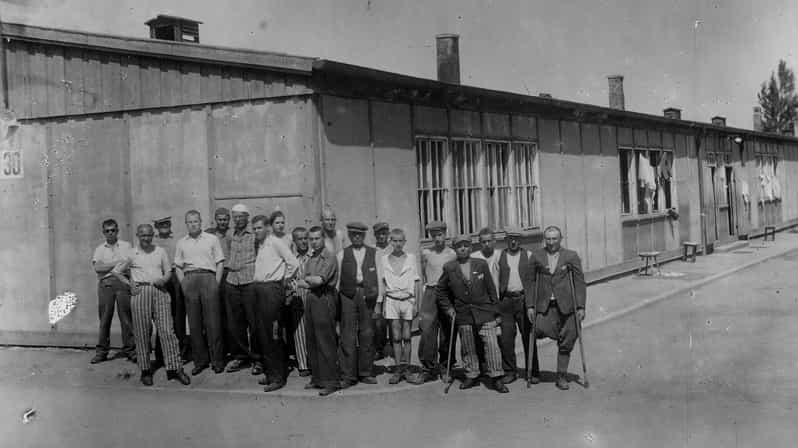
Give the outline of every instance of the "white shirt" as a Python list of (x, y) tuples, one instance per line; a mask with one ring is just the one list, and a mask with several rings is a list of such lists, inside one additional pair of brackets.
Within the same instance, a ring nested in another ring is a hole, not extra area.
[(383, 278), (385, 286), (385, 293), (387, 297), (398, 299), (407, 299), (415, 296), (415, 283), (420, 280), (416, 266), (416, 259), (414, 254), (409, 253), (405, 253), (404, 262), (399, 271), (394, 271), (391, 261), (391, 254), (383, 255), (380, 259), (382, 264)]
[(161, 279), (166, 273), (171, 271), (171, 267), (168, 256), (162, 247), (155, 246), (153, 251), (148, 253), (139, 247), (134, 248), (130, 260), (130, 269), (131, 279), (135, 282), (140, 282), (153, 283), (157, 280)]
[(519, 265), (521, 251), (519, 251), (514, 255), (510, 254), (509, 251), (505, 251), (506, 253), (507, 263), (509, 267), (509, 272), (507, 288), (507, 292), (519, 292), (523, 290), (523, 284), (521, 280), (518, 267)]
[[(131, 243), (121, 240), (117, 240), (116, 244), (110, 245), (106, 242), (105, 242), (97, 247), (94, 252), (92, 259), (92, 264), (101, 263), (117, 263), (126, 261), (130, 256), (132, 249)], [(98, 274), (98, 278), (102, 279), (111, 276), (111, 272), (103, 274)]]
[(298, 261), (290, 249), (283, 240), (272, 235), (268, 235), (259, 248), (255, 263), (255, 271), (253, 281), (260, 282), (281, 281), (288, 278), (292, 278), (298, 267)]

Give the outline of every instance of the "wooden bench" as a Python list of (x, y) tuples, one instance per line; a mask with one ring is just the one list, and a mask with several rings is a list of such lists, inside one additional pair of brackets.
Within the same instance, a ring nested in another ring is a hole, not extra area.
[(765, 226), (764, 228), (763, 241), (767, 241), (768, 239), (768, 235), (769, 237), (770, 235), (771, 241), (775, 241), (776, 230), (775, 226)]
[[(638, 270), (638, 275), (654, 275), (653, 270), (656, 270), (657, 274), (661, 276), (661, 271), (658, 262), (657, 258), (661, 253), (657, 251), (651, 251), (649, 252), (643, 252), (637, 253), (641, 259), (645, 264)], [(649, 273), (649, 266), (652, 269), (652, 273)]]
[(684, 241), (683, 244), (683, 255), (682, 260), (686, 262), (689, 260), (694, 263), (696, 262), (697, 251), (698, 243), (690, 241)]

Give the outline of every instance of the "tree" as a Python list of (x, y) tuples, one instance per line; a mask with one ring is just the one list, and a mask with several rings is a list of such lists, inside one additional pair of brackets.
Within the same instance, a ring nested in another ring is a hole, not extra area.
[(785, 133), (793, 130), (793, 122), (796, 118), (796, 107), (798, 107), (798, 95), (795, 91), (795, 76), (793, 70), (789, 68), (784, 60), (780, 60), (778, 66), (777, 73), (772, 72), (769, 80), (762, 83), (760, 91), (757, 96), (763, 112), (763, 128), (766, 132)]

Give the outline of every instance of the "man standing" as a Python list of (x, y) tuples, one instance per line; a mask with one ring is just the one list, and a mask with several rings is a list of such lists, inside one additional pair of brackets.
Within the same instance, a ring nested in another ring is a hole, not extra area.
[[(472, 258), (484, 259), (488, 264), (494, 284), (498, 289), (499, 283), (499, 258), (501, 254), (501, 251), (495, 250), (495, 238), (492, 230), (486, 227), (480, 230), (478, 236), (480, 247), (480, 251), (474, 251), (471, 255)], [(500, 296), (497, 291), (497, 296)]]
[(284, 306), (286, 286), (293, 277), (298, 267), (298, 262), (282, 239), (269, 234), (270, 218), (259, 214), (253, 220), (253, 231), (258, 242), (258, 248), (254, 275), (256, 302), (258, 343), (261, 349), (265, 376), (259, 383), (265, 385), (264, 392), (272, 392), (285, 386), (288, 372), (287, 365), (287, 357), (282, 337), (281, 312)]
[(232, 337), (233, 344), (230, 349), (234, 359), (227, 367), (226, 372), (237, 372), (251, 363), (253, 375), (259, 375), (263, 373), (261, 354), (257, 341), (256, 329), (255, 296), (253, 283), (255, 268), (256, 253), (255, 242), (255, 235), (247, 229), (249, 222), (249, 210), (244, 204), (236, 204), (232, 209), (234, 231), (230, 238), (229, 258), (227, 262), (227, 273), (224, 286), (227, 327)]
[(130, 288), (124, 283), (125, 279), (123, 272), (114, 272), (115, 267), (124, 265), (131, 250), (131, 244), (118, 239), (119, 226), (114, 219), (108, 219), (102, 222), (102, 231), (106, 241), (95, 249), (92, 260), (93, 267), (98, 277), (98, 297), (99, 333), (95, 356), (90, 360), (91, 364), (99, 363), (107, 360), (110, 346), (110, 331), (115, 305), (120, 323), (123, 347), (114, 357), (125, 356), (132, 362), (136, 361), (135, 345), (132, 326), (132, 318), (130, 304)]
[[(576, 252), (560, 247), (562, 236), (559, 227), (549, 226), (544, 232), (545, 247), (531, 254), (531, 271), (532, 279), (539, 279), (534, 285), (534, 293), (527, 296), (527, 316), (530, 322), (536, 317), (536, 338), (548, 337), (557, 341), (558, 347), (556, 387), (562, 390), (568, 390), (567, 370), (572, 349), (577, 338), (576, 319), (581, 322), (585, 318), (586, 287), (579, 257)], [(539, 382), (539, 366), (536, 347), (533, 347), (531, 382), (535, 384)], [(571, 281), (571, 275), (573, 279), (573, 291)]]
[(218, 238), (212, 234), (202, 231), (200, 213), (194, 209), (186, 212), (185, 219), (188, 235), (177, 241), (174, 264), (179, 281), (186, 299), (194, 364), (192, 375), (198, 375), (211, 364), (215, 373), (221, 373), (224, 369), (225, 363), (221, 332), (220, 305), (218, 289), (223, 273), (224, 254)]
[(503, 373), (501, 356), (496, 329), (496, 320), (498, 316), (497, 299), (489, 267), (484, 260), (470, 258), (471, 246), (470, 236), (459, 236), (454, 241), (457, 260), (447, 262), (443, 268), (443, 272), (437, 284), (437, 299), (442, 309), (457, 326), (461, 342), (462, 356), (466, 371), (466, 379), (460, 384), (460, 390), (478, 386), (480, 373), (480, 361), (476, 343), (480, 338), (484, 348), (484, 357), (483, 362), (491, 379), (490, 386), (501, 394), (509, 392), (502, 380)]
[(520, 243), (521, 231), (516, 229), (506, 230), (506, 238), (507, 248), (501, 252), (498, 263), (499, 269), (499, 309), (501, 316), (501, 329), (500, 344), (502, 353), (503, 367), (505, 373), (504, 384), (513, 383), (517, 378), (517, 359), (515, 349), (517, 330), (521, 332), (524, 351), (528, 355), (528, 338), (530, 329), (524, 312), (527, 296), (531, 299), (534, 279), (529, 275), (531, 269), (528, 252), (521, 247)]
[[(390, 343), (389, 328), (383, 315), (379, 315), (375, 320), (375, 336), (374, 340), (375, 352), (375, 359), (393, 356), (393, 351)], [(385, 256), (390, 255), (393, 251), (392, 247), (389, 243), (389, 238), (390, 228), (388, 223), (380, 222), (373, 225), (373, 230), (377, 252), (377, 258), (378, 262)]]
[(305, 321), (305, 314), (307, 307), (307, 301), (308, 289), (306, 284), (299, 282), (306, 277), (306, 262), (311, 258), (313, 251), (309, 250), (308, 231), (305, 227), (297, 227), (291, 232), (295, 256), (298, 261), (298, 267), (296, 278), (291, 287), (289, 310), (291, 318), (290, 325), (290, 330), (293, 341), (299, 376), (306, 377), (310, 375), (308, 360)]
[(178, 341), (173, 331), (173, 326), (170, 303), (171, 299), (165, 288), (172, 276), (172, 268), (165, 250), (152, 244), (154, 233), (153, 227), (147, 223), (137, 227), (138, 247), (133, 250), (129, 260), (131, 279), (130, 285), (132, 297), (131, 302), (133, 321), (133, 329), (136, 341), (138, 364), (141, 370), (141, 382), (148, 387), (153, 384), (153, 372), (150, 361), (150, 343), (154, 321), (163, 352), (168, 379), (176, 379), (184, 385), (190, 385), (190, 380), (183, 370)]
[(305, 316), (308, 355), (312, 380), (304, 387), (307, 389), (320, 388), (319, 396), (326, 396), (339, 389), (339, 360), (337, 351), (338, 343), (336, 332), (336, 319), (338, 308), (337, 294), (335, 288), (337, 280), (337, 259), (324, 245), (323, 229), (316, 225), (308, 231), (308, 238), (311, 250), (311, 257), (305, 262), (304, 276), (297, 279), (297, 287), (307, 288)]
[(322, 211), (321, 220), (323, 230), (323, 234), (325, 242), (325, 247), (335, 255), (349, 245), (349, 242), (343, 232), (342, 232), (336, 228), (337, 219), (335, 213), (329, 205), (325, 205)]
[(419, 384), (435, 380), (440, 373), (440, 366), (455, 355), (449, 352), (450, 323), (447, 316), (439, 312), (436, 296), (436, 286), (442, 274), (444, 265), (456, 258), (455, 251), (446, 246), (446, 223), (439, 221), (432, 221), (425, 227), (433, 241), (433, 247), (421, 249), (421, 260), (423, 280), (425, 287), (420, 306), (420, 325), (421, 334), (418, 350), (418, 354), (422, 370), (420, 374), (407, 379), (411, 384)]
[[(181, 359), (185, 362), (190, 361), (190, 344), (187, 337), (186, 324), (186, 310), (185, 301), (175, 271), (173, 264), (170, 268), (172, 274), (164, 287), (171, 299), (170, 304), (170, 309), (172, 318), (174, 325), (174, 331), (179, 343)], [(173, 257), (175, 253), (177, 239), (173, 235), (171, 227), (171, 217), (165, 217), (153, 221), (156, 232), (154, 239), (156, 245), (164, 249), (169, 256)], [(160, 336), (156, 341), (156, 346), (155, 350), (157, 363), (163, 366), (164, 362)]]
[(383, 296), (383, 287), (381, 263), (377, 263), (375, 248), (363, 245), (367, 229), (367, 225), (357, 222), (347, 224), (348, 236), (352, 244), (337, 254), (341, 311), (341, 319), (340, 330), (341, 334), (340, 357), (342, 376), (342, 388), (352, 387), (359, 381), (365, 384), (376, 384), (377, 381), (373, 373), (374, 349), (374, 318), (382, 312), (381, 307)]

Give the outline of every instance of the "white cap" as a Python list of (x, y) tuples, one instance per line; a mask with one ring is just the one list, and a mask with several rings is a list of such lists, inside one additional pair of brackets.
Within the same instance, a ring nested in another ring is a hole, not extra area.
[(239, 204), (234, 205), (231, 210), (232, 212), (236, 212), (249, 214), (249, 211), (247, 207), (243, 204), (239, 203)]

